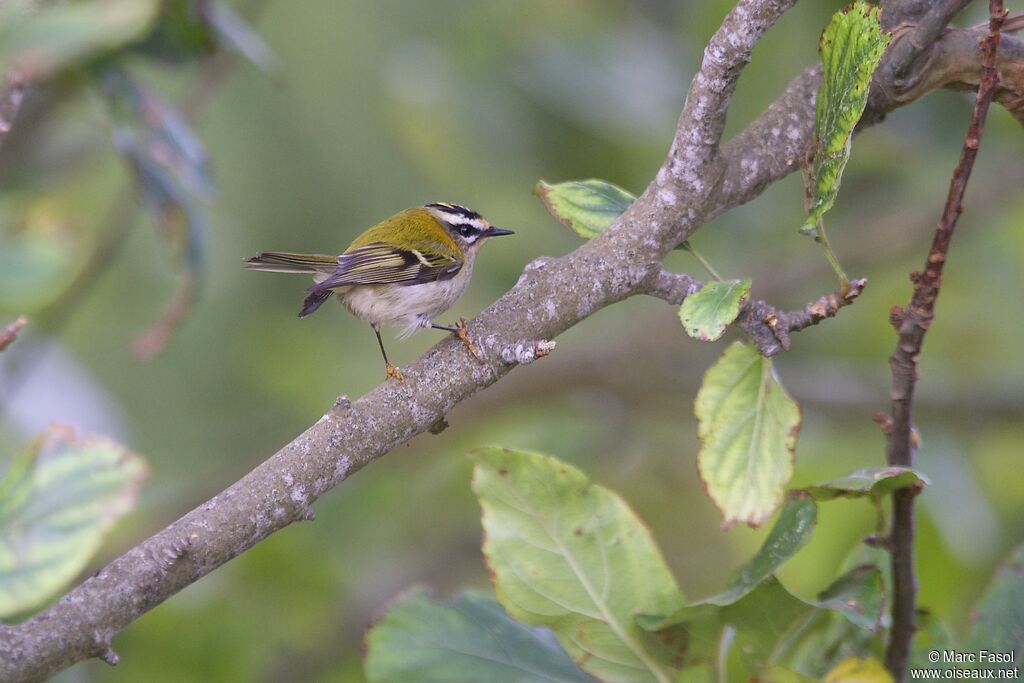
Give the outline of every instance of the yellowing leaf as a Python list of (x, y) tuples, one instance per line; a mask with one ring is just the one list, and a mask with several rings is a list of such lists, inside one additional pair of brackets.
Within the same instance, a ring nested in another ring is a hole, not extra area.
[(784, 486), (792, 476), (795, 444), (801, 423), (799, 407), (787, 394), (775, 376), (771, 360), (763, 357), (754, 348), (735, 341), (706, 374), (694, 404), (702, 447), (698, 455), (698, 469), (709, 495), (723, 514), (723, 527), (739, 522), (755, 526), (765, 523), (782, 501)]
[(681, 608), (685, 601), (647, 529), (621, 498), (603, 487), (590, 483), (581, 471), (552, 457), (538, 453), (492, 448), (475, 451), (473, 487), (483, 510), (484, 552), (493, 574), (498, 599), (512, 617), (527, 624), (550, 627), (571, 657), (586, 671), (605, 682), (671, 682), (677, 653), (635, 623), (635, 614), (668, 615)]
[(871, 79), (892, 36), (882, 32), (878, 17), (879, 9), (860, 0), (836, 13), (822, 34), (820, 45), (823, 67), (822, 83), (817, 97), (815, 129), (816, 152), (813, 167), (813, 195), (805, 228), (813, 230), (823, 214), (831, 208), (840, 185), (841, 177), (850, 154), (850, 141), (855, 126), (862, 116)]
[(871, 659), (850, 658), (841, 662), (825, 675), (824, 683), (892, 683), (893, 679), (890, 673), (877, 660)]

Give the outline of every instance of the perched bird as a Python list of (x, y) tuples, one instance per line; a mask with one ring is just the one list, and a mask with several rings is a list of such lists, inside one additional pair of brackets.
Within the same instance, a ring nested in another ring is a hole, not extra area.
[(513, 234), (512, 231), (493, 227), (476, 212), (456, 204), (433, 203), (408, 209), (382, 221), (358, 236), (340, 256), (278, 252), (264, 252), (246, 260), (245, 267), (260, 271), (313, 274), (314, 285), (310, 287), (299, 317), (304, 317), (315, 311), (333, 294), (357, 317), (369, 323), (374, 331), (386, 365), (387, 377), (401, 380), (401, 373), (388, 359), (380, 334), (381, 325), (400, 327), (400, 339), (421, 328), (442, 329), (458, 335), (472, 353), (477, 354), (466, 332), (464, 320), (454, 327), (435, 324), (432, 319), (453, 306), (467, 288), (479, 247), (490, 237)]

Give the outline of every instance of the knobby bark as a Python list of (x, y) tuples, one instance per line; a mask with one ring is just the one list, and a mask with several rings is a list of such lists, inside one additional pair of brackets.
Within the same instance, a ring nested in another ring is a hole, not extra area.
[[(963, 209), (963, 198), (975, 162), (988, 109), (1000, 84), (1000, 75), (996, 68), (1001, 28), (1006, 15), (1002, 0), (990, 0), (989, 34), (981, 42), (983, 57), (979, 87), (959, 160), (953, 174), (944, 208), (922, 271), (912, 273), (913, 293), (907, 308), (893, 307), (891, 320), (899, 336), (896, 349), (890, 359), (892, 375), (891, 416), (884, 422), (887, 434), (887, 460), (890, 465), (909, 467), (913, 465), (916, 440), (912, 424), (912, 407), (917, 377), (917, 365), (925, 334), (934, 321), (936, 304), (954, 230)], [(903, 680), (916, 627), (916, 584), (913, 547), (915, 523), (914, 503), (918, 488), (905, 488), (893, 493), (893, 519), (889, 542), (893, 582), (892, 625), (885, 663), (897, 681)]]
[[(403, 369), (403, 382), (388, 381), (353, 403), (343, 396), (313, 425), (232, 486), (118, 558), (47, 609), (22, 624), (0, 627), (0, 681), (39, 680), (90, 656), (116, 662), (110, 638), (141, 615), (289, 523), (312, 518), (311, 503), (364, 466), (420, 433), (441, 427), (450, 408), (500, 379), (517, 365), (551, 352), (553, 338), (602, 308), (638, 294), (653, 294), (677, 303), (700, 284), (684, 275), (665, 274), (660, 264), (664, 256), (713, 217), (756, 196), (770, 184), (800, 167), (809, 147), (820, 68), (810, 68), (791, 82), (772, 105), (732, 140), (719, 145), (731, 95), (758, 39), (796, 0), (740, 0), (708, 43), (700, 69), (692, 81), (667, 159), (643, 193), (612, 227), (564, 257), (538, 259), (526, 268), (513, 288), (468, 324), (482, 354), (482, 360), (469, 355), (460, 341), (445, 339)], [(763, 353), (785, 342), (778, 336), (831, 315), (852, 300), (825, 297), (800, 311), (785, 314), (753, 304), (744, 309), (743, 328), (764, 334)], [(914, 50), (930, 53), (917, 83), (966, 87), (960, 79), (977, 72), (980, 59), (976, 48), (946, 42), (949, 31), (932, 44), (915, 45)], [(878, 80), (865, 119), (870, 123), (927, 91), (922, 85), (908, 91)], [(946, 76), (931, 74), (935, 63), (946, 64)]]

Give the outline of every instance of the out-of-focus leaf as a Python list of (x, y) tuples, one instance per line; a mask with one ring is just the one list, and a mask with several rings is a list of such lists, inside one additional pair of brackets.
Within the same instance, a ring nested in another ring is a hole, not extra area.
[(54, 427), (43, 434), (29, 452), (15, 461), (0, 482), (0, 616), (7, 616), (39, 605), (73, 578), (96, 552), (103, 537), (116, 521), (134, 506), (139, 485), (146, 473), (145, 464), (140, 458), (114, 443), (103, 439), (75, 437), (67, 428)]
[(260, 36), (229, 6), (220, 0), (165, 0), (162, 5), (160, 17), (153, 32), (138, 46), (138, 50), (149, 56), (174, 63), (190, 60), (210, 54), (220, 45), (236, 52), (265, 72), (272, 73), (278, 68), (274, 54)]
[(550, 635), (515, 622), (494, 599), (473, 593), (464, 593), (447, 604), (430, 600), (423, 588), (416, 588), (400, 598), (366, 635), (365, 672), (369, 680), (390, 683), (518, 683), (526, 681), (569, 683), (586, 683), (594, 680), (578, 668)]
[(933, 614), (927, 610), (919, 609), (916, 616), (916, 623), (917, 629), (912, 640), (910, 657), (908, 668), (948, 670), (956, 667), (954, 663), (946, 662), (941, 659), (937, 662), (930, 661), (929, 654), (934, 651), (941, 651), (956, 650), (957, 646), (945, 624)]
[(853, 624), (866, 630), (875, 631), (879, 630), (885, 603), (884, 587), (881, 570), (875, 565), (864, 565), (854, 568), (842, 576), (818, 596), (817, 606), (834, 610), (842, 614)]
[(185, 62), (212, 53), (216, 47), (216, 38), (208, 23), (204, 21), (200, 13), (197, 0), (163, 0), (159, 17), (152, 32), (135, 49), (145, 55), (173, 63)]
[[(968, 651), (977, 652), (981, 650), (996, 653), (1014, 653), (1014, 662), (1019, 663), (1024, 655), (1024, 545), (1022, 545), (999, 567), (988, 589), (972, 613), (973, 625), (968, 638)], [(991, 662), (979, 662), (982, 666)]]
[(41, 198), (17, 208), (8, 204), (0, 205), (0, 221), (14, 227), (6, 234), (0, 231), (0, 309), (30, 311), (43, 307), (61, 293), (81, 267), (83, 246), (76, 237), (74, 227), (62, 208), (48, 198)]
[(482, 507), (485, 533), (484, 554), (493, 573), (498, 599), (513, 617), (524, 623), (549, 627), (576, 662), (586, 671), (605, 681), (670, 681), (676, 652), (635, 624), (634, 614), (669, 615), (681, 607), (684, 599), (647, 529), (622, 499), (602, 486), (590, 483), (581, 471), (548, 455), (489, 447), (475, 452), (473, 487)]
[(780, 515), (761, 548), (755, 556), (741, 568), (727, 589), (721, 593), (701, 601), (701, 604), (727, 605), (735, 602), (753, 590), (808, 542), (817, 522), (817, 506), (811, 497), (798, 493), (788, 499)]
[(852, 132), (864, 110), (870, 80), (891, 37), (881, 31), (878, 15), (879, 10), (861, 0), (857, 1), (836, 13), (822, 34), (820, 44), (824, 72), (816, 103), (815, 140), (816, 152), (813, 164), (813, 194), (805, 229), (812, 232), (823, 214), (831, 208), (839, 188), (842, 174), (849, 157)]
[(200, 12), (205, 20), (215, 32), (220, 43), (232, 49), (267, 74), (273, 74), (278, 71), (278, 64), (274, 53), (260, 36), (254, 31), (250, 25), (229, 6), (221, 0), (208, 0), (200, 3)]
[(620, 187), (602, 180), (590, 179), (550, 184), (542, 180), (536, 186), (535, 191), (541, 198), (550, 213), (567, 227), (583, 238), (588, 239), (592, 238), (610, 226), (635, 200), (635, 196)]
[[(707, 666), (716, 673), (715, 680), (746, 680), (757, 677), (766, 669), (779, 642), (792, 633), (794, 626), (812, 617), (817, 608), (795, 597), (772, 575), (735, 602), (722, 606), (703, 603), (686, 606), (666, 619), (640, 613), (636, 618), (638, 625), (663, 637), (686, 643), (685, 661), (688, 667)], [(695, 676), (701, 671), (695, 668), (693, 680), (701, 680)], [(726, 671), (720, 670), (724, 663)]]
[(840, 478), (805, 488), (818, 501), (825, 501), (840, 497), (869, 497), (875, 501), (887, 496), (896, 490), (909, 487), (924, 487), (929, 482), (923, 475), (910, 468), (894, 466), (878, 469), (862, 469)]
[(82, 60), (108, 52), (139, 38), (149, 29), (158, 11), (158, 0), (82, 0), (77, 2), (55, 3), (36, 3), (3, 13), (0, 18), (0, 73), (18, 72), (28, 80), (45, 78)]
[(183, 216), (188, 229), (183, 254), (185, 267), (196, 277), (201, 273), (207, 218), (206, 202), (212, 199), (215, 191), (206, 150), (201, 140), (181, 114), (155, 93), (119, 70), (107, 69), (101, 77), (102, 86), (110, 101), (115, 123), (114, 140), (116, 146), (131, 164), (145, 199), (162, 220), (177, 214)]
[(679, 318), (689, 336), (702, 341), (715, 341), (723, 335), (728, 325), (735, 320), (742, 305), (747, 299), (751, 285), (751, 279), (742, 280), (714, 281), (708, 283), (699, 291), (686, 297), (679, 310)]
[(867, 659), (851, 658), (840, 663), (825, 675), (824, 683), (890, 683), (894, 680), (891, 675), (880, 662), (874, 659)]
[(771, 360), (763, 357), (752, 347), (735, 341), (706, 373), (696, 399), (695, 410), (702, 447), (698, 455), (698, 470), (709, 494), (722, 513), (724, 527), (741, 521), (756, 527), (768, 519), (782, 501), (784, 485), (792, 476), (795, 445), (801, 422), (799, 407), (785, 392), (775, 375)]
[(829, 611), (821, 614), (805, 636), (794, 642), (786, 661), (788, 667), (811, 676), (816, 680), (820, 680), (841, 661), (853, 657), (870, 657), (877, 653), (877, 635), (856, 626), (842, 614), (834, 611)]

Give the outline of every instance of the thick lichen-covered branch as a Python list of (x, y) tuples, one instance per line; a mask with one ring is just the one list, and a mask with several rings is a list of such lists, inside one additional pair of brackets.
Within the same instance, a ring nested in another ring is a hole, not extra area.
[[(604, 307), (655, 288), (662, 271), (661, 258), (715, 215), (754, 197), (769, 184), (799, 167), (810, 142), (818, 71), (812, 68), (796, 79), (769, 109), (726, 145), (719, 144), (731, 93), (756, 41), (794, 0), (740, 0), (711, 40), (691, 89), (669, 154), (652, 183), (613, 226), (566, 256), (533, 263), (512, 289), (468, 324), (468, 332), (481, 351), (481, 359), (470, 355), (459, 340), (445, 339), (403, 369), (403, 382), (388, 381), (354, 402), (339, 400), (318, 421), (242, 479), (106, 566), (49, 608), (22, 624), (0, 626), (0, 681), (38, 680), (91, 656), (114, 661), (111, 637), (147, 611), (288, 524), (310, 518), (312, 502), (366, 465), (419, 434), (443, 426), (445, 415), (458, 403), (496, 382), (514, 367), (544, 355), (558, 335)], [(880, 115), (906, 101), (876, 97), (873, 112)]]

